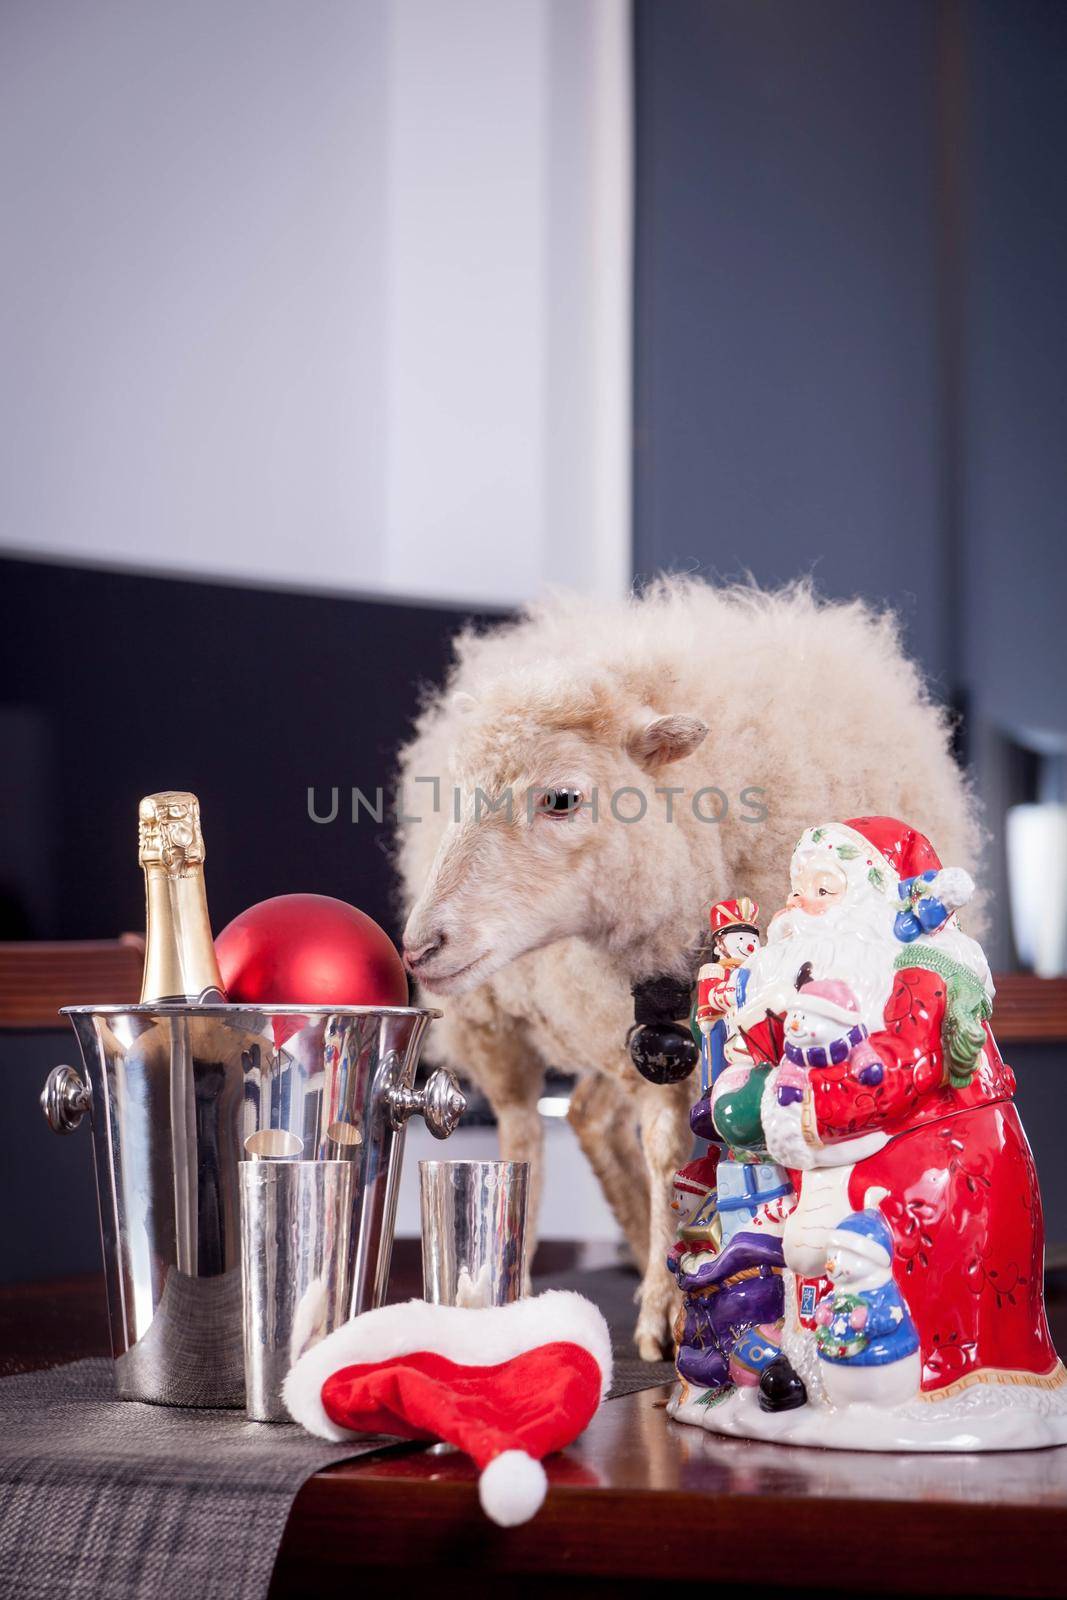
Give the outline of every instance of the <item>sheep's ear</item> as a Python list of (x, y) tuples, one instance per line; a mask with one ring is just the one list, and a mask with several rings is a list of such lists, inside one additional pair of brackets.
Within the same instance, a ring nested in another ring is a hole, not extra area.
[(627, 741), (627, 750), (640, 767), (650, 772), (688, 756), (700, 746), (708, 732), (707, 725), (695, 717), (687, 715), (668, 715), (648, 721), (642, 720), (632, 731)]
[(477, 702), (474, 696), (464, 690), (456, 690), (451, 697), (451, 708), (462, 715), (468, 714), (475, 709)]

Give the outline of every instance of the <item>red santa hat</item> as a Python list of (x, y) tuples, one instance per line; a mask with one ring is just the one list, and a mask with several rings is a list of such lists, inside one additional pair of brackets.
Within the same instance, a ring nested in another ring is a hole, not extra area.
[(910, 878), (930, 870), (940, 870), (940, 859), (927, 837), (916, 829), (894, 818), (875, 816), (852, 819), (841, 825), (860, 836), (894, 872), (897, 878)]
[(797, 1009), (813, 1015), (825, 1017), (852, 1027), (861, 1020), (859, 1003), (851, 987), (845, 982), (838, 980), (819, 980), (806, 983), (800, 988), (792, 1005)]
[(794, 850), (793, 862), (813, 854), (829, 860), (842, 870), (851, 884), (865, 881), (873, 888), (896, 900), (898, 880), (941, 868), (941, 863), (930, 841), (920, 831), (897, 819), (874, 816), (821, 824), (804, 831)]
[(854, 818), (846, 822), (825, 824), (805, 831), (795, 849), (794, 860), (812, 853), (827, 855), (842, 869), (850, 884), (865, 880), (867, 884), (896, 901), (898, 883), (932, 871), (936, 875), (923, 892), (942, 901), (950, 912), (959, 910), (970, 901), (975, 889), (974, 878), (963, 868), (943, 867), (937, 853), (925, 835), (897, 819), (879, 816)]
[(300, 1357), (285, 1379), (283, 1398), (292, 1418), (318, 1437), (339, 1441), (364, 1433), (451, 1443), (470, 1455), (480, 1470), (479, 1495), (485, 1514), (504, 1527), (527, 1521), (539, 1509), (548, 1488), (541, 1458), (568, 1445), (585, 1429), (611, 1385), (612, 1367), (610, 1335), (600, 1310), (575, 1292), (551, 1291), (504, 1306), (471, 1309), (412, 1301), (362, 1314), (336, 1330)]

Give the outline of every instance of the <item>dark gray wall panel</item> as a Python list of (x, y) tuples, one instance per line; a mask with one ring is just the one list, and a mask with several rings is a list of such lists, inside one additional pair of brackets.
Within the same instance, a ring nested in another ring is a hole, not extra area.
[(974, 0), (967, 8), (966, 60), (970, 92), (965, 204), (969, 245), (965, 270), (966, 299), (964, 511), (965, 519), (965, 666), (978, 713), (1009, 734), (1067, 735), (1067, 646), (1067, 229), (1067, 5), (1049, 0)]
[(886, 598), (902, 609), (916, 650), (934, 673), (947, 673), (943, 551), (939, 545), (940, 479), (936, 201), (936, 13), (924, 0), (698, 0), (637, 0), (636, 61), (638, 163), (636, 565), (638, 572), (695, 564), (728, 576), (748, 567), (763, 581), (779, 581), (811, 569), (828, 593)]

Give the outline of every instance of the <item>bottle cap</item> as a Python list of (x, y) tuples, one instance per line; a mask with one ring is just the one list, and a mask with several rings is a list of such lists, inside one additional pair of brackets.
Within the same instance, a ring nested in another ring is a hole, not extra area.
[(179, 791), (166, 791), (144, 797), (139, 803), (139, 862), (142, 867), (161, 865), (172, 878), (184, 876), (188, 868), (202, 864), (206, 855), (200, 821), (199, 801), (193, 793)]

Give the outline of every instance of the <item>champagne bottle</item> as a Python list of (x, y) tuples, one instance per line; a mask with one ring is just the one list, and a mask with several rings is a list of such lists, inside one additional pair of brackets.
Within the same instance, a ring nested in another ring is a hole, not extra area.
[(174, 1002), (205, 1004), (227, 1001), (214, 949), (207, 904), (204, 871), (205, 854), (197, 796), (186, 792), (164, 792), (144, 797), (139, 805), (139, 859), (146, 879), (146, 946), (141, 1002), (147, 1004)]

